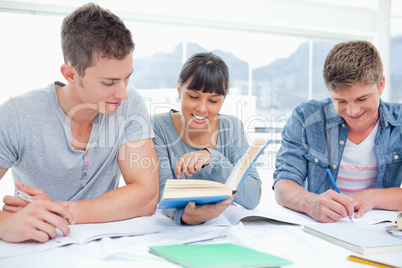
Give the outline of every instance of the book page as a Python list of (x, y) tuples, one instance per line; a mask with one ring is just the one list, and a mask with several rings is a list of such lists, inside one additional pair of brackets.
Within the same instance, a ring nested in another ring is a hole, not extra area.
[(291, 224), (302, 225), (307, 224), (318, 223), (314, 219), (307, 215), (306, 214), (294, 211), (278, 205), (271, 208), (267, 209), (256, 208), (252, 210), (248, 210), (244, 208), (231, 205), (222, 213), (228, 220), (231, 224), (235, 225), (240, 221), (249, 218), (257, 218), (273, 220)]
[(175, 179), (168, 179), (165, 184), (165, 188), (172, 189), (183, 189), (189, 188), (187, 189), (200, 188), (207, 188), (205, 187), (214, 188), (226, 188), (228, 187), (219, 182), (206, 180), (191, 179), (187, 180)]
[(219, 182), (212, 181), (206, 180), (182, 180), (170, 179), (166, 181), (165, 188), (163, 194), (162, 199), (179, 198), (201, 197), (206, 196), (225, 195), (232, 196), (232, 189), (226, 185)]
[(248, 169), (250, 168), (254, 161), (265, 148), (269, 143), (270, 141), (266, 139), (257, 139), (250, 147), (246, 153), (239, 159), (231, 173), (228, 178), (225, 184), (229, 186), (235, 191), (242, 180)]
[[(240, 221), (247, 218), (253, 217), (265, 219), (269, 219), (283, 222), (293, 224), (302, 225), (318, 223), (318, 222), (306, 214), (288, 209), (279, 205), (275, 205), (271, 208), (267, 209), (256, 208), (252, 210), (248, 210), (242, 207), (232, 205), (227, 208), (222, 214), (234, 225)], [(360, 225), (372, 225), (380, 223), (387, 222), (395, 224), (398, 213), (398, 211), (376, 210), (372, 210), (365, 213), (362, 217), (357, 219), (353, 217), (353, 222)], [(347, 216), (338, 222), (345, 222), (350, 223), (350, 220)]]
[(169, 191), (165, 191), (163, 194), (163, 199), (180, 198), (188, 198), (205, 197), (212, 196), (227, 195), (229, 199), (232, 194), (232, 189), (228, 187), (222, 188), (223, 187), (218, 188), (210, 187), (212, 188), (204, 187), (198, 187), (193, 189), (183, 190), (183, 188), (170, 188)]
[(82, 224), (74, 225), (70, 225), (70, 237), (74, 239), (78, 244), (84, 244), (90, 241), (105, 237), (109, 237), (130, 236), (148, 234), (160, 232), (162, 229), (159, 225), (158, 227), (152, 217), (140, 217), (127, 220), (103, 223)]
[(20, 243), (10, 243), (0, 240), (0, 258), (3, 258), (24, 255), (39, 252), (47, 250), (65, 245), (72, 244), (76, 243), (75, 240), (70, 237), (66, 237), (60, 236), (62, 237), (57, 237), (44, 243), (37, 242), (33, 241), (29, 241)]
[(105, 237), (110, 237), (127, 236), (148, 234), (155, 233), (162, 231), (162, 226), (156, 225), (155, 220), (150, 217), (142, 217), (128, 220), (105, 223), (70, 225), (70, 232), (69, 236), (63, 236), (61, 232), (57, 229), (58, 236), (55, 238), (43, 243), (33, 241), (29, 241), (20, 243), (10, 243), (0, 240), (0, 258), (16, 256), (39, 252), (70, 244), (84, 244), (90, 241)]
[[(353, 223), (365, 225), (371, 225), (380, 223), (385, 222), (389, 222), (393, 224), (395, 224), (397, 219), (398, 211), (392, 211), (375, 209), (365, 213), (361, 218), (355, 218), (355, 212), (352, 218), (353, 222)], [(350, 218), (346, 217), (340, 220), (340, 222), (350, 222)]]

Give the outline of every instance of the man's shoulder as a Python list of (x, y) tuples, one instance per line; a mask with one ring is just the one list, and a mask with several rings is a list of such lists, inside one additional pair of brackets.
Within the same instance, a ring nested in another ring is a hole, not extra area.
[(381, 106), (385, 108), (388, 111), (394, 113), (398, 115), (402, 114), (402, 103), (395, 103), (385, 102), (381, 102)]
[(384, 102), (382, 101), (380, 105), (380, 112), (382, 113), (385, 120), (394, 125), (401, 125), (402, 123), (402, 104), (398, 103), (394, 103)]
[(332, 102), (330, 98), (326, 98), (328, 99), (321, 100), (317, 100), (313, 99), (306, 102), (304, 102), (298, 105), (298, 106), (294, 109), (303, 111), (306, 110), (317, 110), (322, 109), (327, 106), (331, 104), (332, 104)]
[(142, 97), (139, 93), (139, 92), (134, 89), (127, 89), (127, 98), (122, 101), (122, 105), (118, 110), (117, 116), (118, 115), (129, 116), (134, 115), (139, 116), (143, 116), (149, 118), (148, 111), (146, 107), (145, 103)]
[(47, 87), (31, 90), (21, 94), (11, 97), (3, 103), (5, 104), (3, 105), (13, 105), (14, 107), (18, 107), (18, 109), (32, 108), (34, 106), (42, 107), (45, 103), (49, 103), (49, 99), (53, 98), (52, 97), (52, 92), (50, 86)]
[(127, 100), (130, 101), (136, 101), (134, 102), (141, 100), (142, 102), (142, 97), (137, 90), (130, 88), (128, 88), (127, 91)]
[(325, 117), (329, 116), (329, 115), (333, 116), (336, 113), (333, 107), (333, 106), (332, 102), (330, 98), (322, 100), (312, 100), (300, 104), (294, 109), (294, 113), (301, 115), (305, 117), (312, 116), (310, 115), (320, 113), (325, 115)]

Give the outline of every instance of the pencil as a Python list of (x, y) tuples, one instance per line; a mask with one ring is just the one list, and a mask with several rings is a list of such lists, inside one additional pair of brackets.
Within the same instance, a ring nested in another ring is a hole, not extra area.
[[(340, 195), (340, 192), (332, 175), (329, 169), (327, 169), (327, 173), (328, 173), (331, 180), (338, 194), (339, 193)], [(349, 217), (350, 220), (353, 224), (353, 221), (351, 217)]]
[(351, 261), (353, 261), (361, 263), (378, 267), (387, 268), (401, 268), (396, 266), (386, 264), (384, 263), (371, 260), (370, 260), (360, 257), (354, 255), (350, 255), (347, 259)]

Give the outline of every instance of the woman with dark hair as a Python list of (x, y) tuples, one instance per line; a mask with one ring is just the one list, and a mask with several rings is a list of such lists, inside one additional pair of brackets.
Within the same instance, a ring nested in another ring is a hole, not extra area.
[[(154, 141), (159, 160), (160, 200), (167, 179), (194, 179), (211, 180), (224, 183), (238, 160), (242, 157), (249, 147), (241, 121), (233, 116), (219, 114), (221, 108), (228, 92), (229, 82), (229, 74), (227, 66), (221, 58), (211, 53), (199, 53), (194, 55), (184, 64), (178, 80), (178, 92), (181, 103), (181, 111), (171, 110), (170, 112), (155, 115), (153, 119), (155, 135)], [(215, 204), (197, 205), (191, 200), (185, 208), (163, 210), (164, 213), (174, 219), (177, 224), (199, 224), (217, 217), (233, 202), (237, 203), (248, 209), (253, 209), (258, 205), (261, 195), (261, 183), (257, 171), (253, 168), (235, 194), (228, 199)]]

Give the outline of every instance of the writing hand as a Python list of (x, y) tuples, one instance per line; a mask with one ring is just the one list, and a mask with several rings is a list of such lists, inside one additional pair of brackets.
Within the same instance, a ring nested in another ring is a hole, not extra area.
[(67, 207), (57, 203), (44, 200), (39, 200), (28, 204), (17, 212), (7, 212), (3, 211), (1, 214), (0, 237), (2, 239), (9, 242), (20, 242), (28, 240), (33, 240), (41, 242), (45, 242), (57, 236), (56, 228), (58, 228), (65, 236), (69, 234), (70, 230), (68, 222), (59, 216), (57, 215), (63, 215), (72, 219), (73, 216)]
[(18, 211), (29, 204), (30, 202), (38, 200), (43, 200), (52, 201), (52, 200), (43, 190), (31, 187), (24, 185), (17, 181), (15, 183), (16, 188), (26, 196), (28, 196), (30, 200), (28, 200), (25, 198), (18, 196), (10, 196), (8, 195), (3, 198), (3, 202), (5, 203), (5, 206), (3, 206), (3, 210), (11, 212), (16, 212)]
[(209, 164), (211, 159), (211, 155), (209, 151), (207, 150), (201, 150), (197, 151), (194, 151), (186, 154), (178, 160), (178, 162), (176, 166), (176, 173), (178, 178), (181, 178), (182, 174), (182, 173), (187, 176), (190, 176), (202, 169), (203, 166)]
[(352, 217), (354, 210), (353, 202), (353, 198), (344, 194), (340, 194), (332, 190), (329, 190), (317, 196), (312, 200), (308, 210), (308, 213), (311, 217), (320, 222), (324, 222), (328, 223), (332, 222), (336, 222), (343, 218), (347, 216)]
[(190, 201), (185, 208), (181, 221), (185, 223), (191, 225), (200, 224), (212, 219), (217, 218), (220, 214), (224, 212), (227, 207), (233, 202), (234, 196), (233, 194), (229, 199), (220, 202), (215, 204), (195, 205), (194, 201)]
[(57, 202), (52, 200), (45, 192), (40, 189), (38, 189), (24, 185), (17, 181), (15, 184), (18, 190), (23, 196), (5, 196), (3, 199), (4, 205), (2, 210), (15, 213), (21, 210), (25, 207), (31, 203), (34, 203), (39, 200), (44, 201), (55, 204), (53, 207), (62, 212), (60, 214), (56, 211), (51, 212), (62, 218), (70, 224), (74, 224), (74, 218), (72, 214), (69, 210), (70, 205), (66, 202), (59, 201)]

